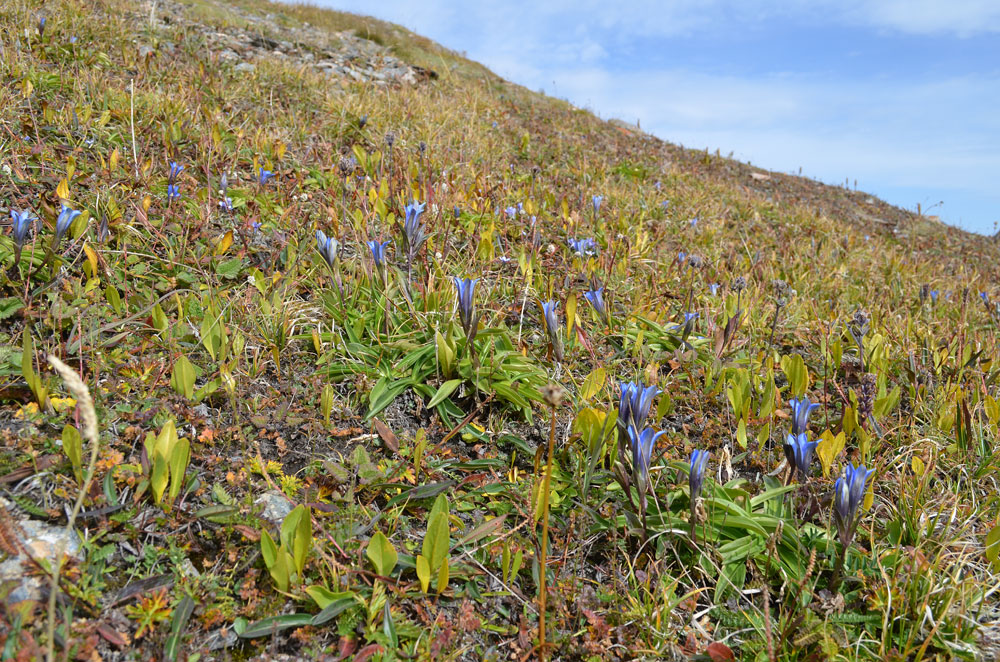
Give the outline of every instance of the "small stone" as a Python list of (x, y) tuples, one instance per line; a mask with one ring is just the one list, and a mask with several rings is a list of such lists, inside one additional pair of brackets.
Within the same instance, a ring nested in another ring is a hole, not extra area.
[(234, 71), (243, 73), (244, 72), (249, 73), (255, 71), (256, 66), (254, 64), (246, 62), (242, 62), (234, 67)]
[[(61, 546), (66, 557), (79, 560), (80, 541), (75, 531), (68, 534), (64, 526), (54, 526), (33, 519), (25, 519), (18, 522), (19, 531), (18, 540), (24, 551), (16, 556), (7, 558), (0, 565), (0, 583), (12, 582), (16, 584), (6, 598), (6, 604), (11, 605), (27, 600), (40, 601), (42, 583), (45, 578), (27, 573), (26, 566), (32, 557), (53, 563)], [(4, 499), (0, 499), (0, 506), (7, 508), (12, 505)]]
[(260, 517), (276, 525), (280, 525), (288, 514), (292, 511), (293, 505), (289, 499), (281, 492), (273, 490), (268, 490), (255, 500), (255, 505), (262, 505), (263, 507)]

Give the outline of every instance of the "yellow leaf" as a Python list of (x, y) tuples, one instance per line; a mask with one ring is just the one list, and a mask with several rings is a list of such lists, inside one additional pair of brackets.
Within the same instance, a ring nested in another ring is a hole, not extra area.
[(870, 481), (866, 492), (863, 504), (863, 510), (867, 512), (871, 509), (873, 503), (874, 495), (874, 481)]
[(150, 207), (152, 203), (151, 197), (146, 195), (142, 201), (142, 208), (144, 212), (148, 213)]
[(25, 99), (29, 98), (31, 96), (33, 89), (33, 85), (29, 79), (25, 78), (22, 82), (22, 94)]
[(97, 272), (98, 260), (97, 254), (91, 246), (86, 242), (83, 247), (84, 251), (87, 255), (88, 263), (90, 267), (91, 277), (96, 276)]
[(61, 200), (67, 200), (69, 197), (69, 189), (67, 180), (64, 177), (59, 183), (57, 187), (57, 197)]
[(109, 166), (109, 171), (113, 171), (117, 169), (118, 164), (120, 160), (120, 154), (119, 149), (115, 148), (109, 158), (110, 163)]
[(275, 153), (276, 159), (280, 161), (283, 157), (286, 151), (286, 145), (279, 141), (275, 147)]
[(566, 307), (567, 340), (571, 337), (576, 317), (577, 298), (575, 293), (571, 293), (567, 298)]
[(830, 430), (825, 430), (818, 443), (816, 451), (821, 463), (824, 477), (828, 476), (834, 460), (839, 453), (843, 450), (845, 443), (845, 437), (843, 431), (834, 436)]
[(926, 469), (925, 464), (921, 458), (914, 456), (911, 461), (911, 467), (914, 473), (918, 477), (922, 477), (924, 474)]
[(67, 175), (67, 181), (71, 180), (75, 173), (76, 161), (74, 157), (71, 155), (67, 157), (67, 169), (66, 167)]
[(602, 367), (598, 367), (589, 374), (585, 379), (582, 386), (580, 395), (583, 400), (588, 400), (594, 397), (604, 385), (606, 378), (606, 370)]
[(233, 243), (233, 233), (230, 229), (220, 240), (216, 246), (215, 251), (215, 255), (222, 255), (230, 248)]

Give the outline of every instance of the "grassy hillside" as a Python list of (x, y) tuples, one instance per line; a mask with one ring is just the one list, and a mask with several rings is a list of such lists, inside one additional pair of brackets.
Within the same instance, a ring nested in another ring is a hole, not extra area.
[(2, 659), (450, 659), (991, 660), (1000, 641), (998, 496), (1000, 267), (998, 243), (888, 205), (867, 194), (760, 169), (703, 151), (684, 149), (522, 88), (403, 28), (368, 18), (252, 0), (137, 3), (11, 0), (0, 7), (0, 429), (0, 596)]

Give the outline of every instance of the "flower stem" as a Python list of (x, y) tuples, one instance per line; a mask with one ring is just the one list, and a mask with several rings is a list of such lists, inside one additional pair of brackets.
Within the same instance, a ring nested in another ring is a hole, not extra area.
[(846, 555), (850, 544), (843, 546), (836, 563), (829, 587), (829, 590), (833, 593), (837, 592), (842, 581), (844, 563), (845, 565)]
[(556, 429), (556, 419), (555, 406), (553, 403), (551, 413), (551, 422), (548, 446), (547, 461), (542, 483), (542, 533), (540, 545), (539, 578), (539, 661), (544, 662), (546, 642), (545, 625), (546, 601), (547, 594), (546, 585), (546, 567), (549, 524), (549, 498), (550, 482), (553, 464), (554, 444)]

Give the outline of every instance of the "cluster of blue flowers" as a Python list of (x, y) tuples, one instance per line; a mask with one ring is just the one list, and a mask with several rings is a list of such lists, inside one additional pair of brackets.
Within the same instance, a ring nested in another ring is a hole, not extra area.
[(181, 196), (177, 179), (180, 174), (184, 169), (184, 166), (179, 165), (176, 161), (171, 161), (169, 165), (170, 168), (168, 177), (167, 196), (168, 205), (174, 200), (179, 200)]

